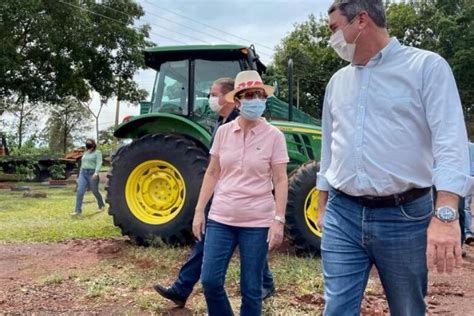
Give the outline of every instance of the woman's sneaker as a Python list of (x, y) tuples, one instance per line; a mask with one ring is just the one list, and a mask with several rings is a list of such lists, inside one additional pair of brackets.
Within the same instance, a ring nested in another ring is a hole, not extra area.
[(72, 218), (73, 217), (77, 217), (81, 215), (81, 213), (75, 212), (75, 211), (71, 213)]

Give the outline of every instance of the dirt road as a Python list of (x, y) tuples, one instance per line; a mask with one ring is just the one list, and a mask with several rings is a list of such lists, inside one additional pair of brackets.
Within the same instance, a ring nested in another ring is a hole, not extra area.
[[(133, 246), (123, 239), (90, 239), (88, 240), (75, 240), (57, 244), (0, 245), (0, 313), (38, 312), (54, 313), (52, 312), (73, 313), (83, 312), (106, 315), (127, 313), (138, 314), (149, 314), (136, 305), (134, 301), (125, 296), (121, 299), (110, 300), (106, 298), (98, 299), (91, 299), (84, 296), (85, 289), (77, 282), (77, 278), (86, 270), (97, 265), (100, 261), (106, 259), (110, 261), (119, 260), (121, 252)], [(474, 247), (466, 247), (468, 253), (463, 268), (452, 276), (438, 275), (430, 275), (429, 286), (429, 294), (427, 298), (430, 313), (434, 315), (474, 315)], [(373, 277), (371, 281), (371, 289), (365, 297), (362, 309), (362, 315), (387, 315), (388, 310), (383, 295), (383, 291)], [(320, 294), (311, 296), (312, 304), (322, 307), (323, 301)], [(169, 309), (165, 314), (180, 315), (187, 315), (186, 309)], [(60, 278), (54, 279), (57, 275), (65, 276)], [(146, 268), (157, 268), (152, 266)]]

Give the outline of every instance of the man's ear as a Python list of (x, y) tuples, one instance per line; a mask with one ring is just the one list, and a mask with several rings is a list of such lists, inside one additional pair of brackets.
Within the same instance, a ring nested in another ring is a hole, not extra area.
[(367, 12), (365, 11), (361, 11), (358, 15), (359, 20), (358, 22), (358, 26), (359, 30), (362, 30), (367, 27), (368, 23), (369, 25), (370, 18)]

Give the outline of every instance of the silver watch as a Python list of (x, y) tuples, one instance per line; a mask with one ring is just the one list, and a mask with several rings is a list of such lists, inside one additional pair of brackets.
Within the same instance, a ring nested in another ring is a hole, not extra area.
[(437, 218), (443, 222), (448, 223), (452, 222), (458, 219), (459, 218), (459, 214), (457, 210), (448, 206), (443, 206), (436, 209), (434, 214), (436, 218)]
[(283, 216), (279, 216), (277, 214), (274, 218), (274, 220), (280, 222), (281, 224), (285, 224), (285, 218)]

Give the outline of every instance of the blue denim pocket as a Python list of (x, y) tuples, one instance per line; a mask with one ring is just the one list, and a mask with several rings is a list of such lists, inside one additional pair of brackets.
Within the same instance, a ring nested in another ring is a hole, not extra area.
[(427, 194), (413, 201), (400, 206), (400, 211), (404, 218), (415, 221), (427, 219), (433, 215), (433, 202), (431, 194)]

